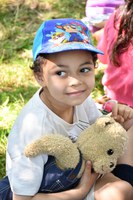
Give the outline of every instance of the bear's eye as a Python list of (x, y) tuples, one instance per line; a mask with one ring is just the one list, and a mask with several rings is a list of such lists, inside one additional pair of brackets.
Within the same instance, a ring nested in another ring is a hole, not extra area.
[(107, 152), (108, 155), (111, 155), (115, 152), (111, 149), (109, 149)]

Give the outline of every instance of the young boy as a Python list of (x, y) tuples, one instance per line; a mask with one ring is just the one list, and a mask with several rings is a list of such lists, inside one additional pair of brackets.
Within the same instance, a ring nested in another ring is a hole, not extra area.
[[(124, 199), (129, 200), (133, 198), (132, 184), (128, 183), (128, 168), (133, 172), (133, 150), (132, 146), (133, 136), (133, 110), (123, 105), (119, 105), (115, 104), (112, 109), (112, 116), (125, 127), (130, 138), (127, 150), (123, 156), (118, 162), (120, 166), (124, 166), (125, 173), (127, 177), (126, 181), (121, 180), (110, 173), (98, 179), (98, 174), (91, 172), (91, 163), (88, 161), (83, 175), (80, 181), (71, 180), (72, 184), (68, 185), (62, 183), (62, 177), (64, 180), (64, 175), (62, 171), (60, 181), (54, 182), (52, 186), (54, 192), (50, 193), (51, 189), (48, 186), (49, 181), (52, 181), (52, 176), (56, 176), (55, 167), (51, 168), (51, 173), (46, 178), (45, 169), (49, 167), (51, 163), (48, 156), (43, 154), (31, 159), (25, 157), (23, 152), (26, 145), (32, 141), (47, 133), (58, 133), (70, 137), (74, 143), (82, 130), (94, 123), (97, 118), (102, 115), (98, 109), (90, 96), (95, 84), (95, 75), (94, 70), (97, 58), (96, 54), (101, 52), (92, 45), (89, 30), (80, 20), (70, 19), (56, 19), (50, 20), (43, 23), (38, 30), (34, 40), (33, 49), (33, 54), (34, 62), (32, 68), (36, 79), (41, 87), (25, 106), (18, 117), (11, 131), (8, 139), (7, 154), (7, 173), (13, 194), (13, 200), (81, 200), (85, 199), (92, 200), (108, 200), (120, 200)], [(66, 181), (69, 179), (66, 176)], [(127, 165), (120, 165), (126, 163)]]

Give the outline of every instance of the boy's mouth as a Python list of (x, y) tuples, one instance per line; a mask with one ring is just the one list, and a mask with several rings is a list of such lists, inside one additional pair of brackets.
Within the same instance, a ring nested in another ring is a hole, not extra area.
[(67, 93), (67, 95), (72, 96), (78, 96), (84, 93), (86, 90), (78, 90), (80, 91), (75, 91)]

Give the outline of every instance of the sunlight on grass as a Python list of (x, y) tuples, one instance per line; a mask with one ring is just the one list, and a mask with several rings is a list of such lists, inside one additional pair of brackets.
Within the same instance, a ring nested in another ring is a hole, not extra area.
[(7, 139), (6, 135), (5, 134), (1, 134), (0, 139), (0, 156), (5, 155), (6, 151)]
[(12, 104), (8, 104), (9, 102), (9, 96), (4, 103), (0, 106), (0, 129), (9, 129), (9, 127), (11, 127), (17, 116), (20, 110), (24, 105), (24, 103), (25, 103), (23, 99), (22, 100), (17, 102), (16, 100), (16, 102)]
[(91, 95), (94, 99), (97, 99), (104, 95), (103, 86), (101, 80), (102, 82), (102, 78), (106, 65), (104, 65), (100, 63), (98, 63), (98, 67), (95, 71), (95, 80), (96, 84), (95, 82), (95, 87)]
[(31, 62), (25, 59), (23, 60), (25, 61), (19, 59), (19, 63), (18, 60), (15, 61), (9, 65), (10, 64), (6, 64), (0, 65), (1, 70), (2, 69), (5, 69), (0, 71), (1, 82), (1, 86), (0, 90), (2, 91), (4, 89), (11, 89), (15, 86), (16, 87), (23, 86), (21, 85), (26, 86), (30, 84), (36, 84), (33, 74), (30, 68), (31, 64)]

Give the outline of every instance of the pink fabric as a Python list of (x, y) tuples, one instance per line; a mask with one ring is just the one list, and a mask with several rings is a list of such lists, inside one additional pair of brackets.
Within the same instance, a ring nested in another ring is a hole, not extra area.
[(99, 60), (103, 63), (107, 65), (107, 69), (106, 67), (105, 71), (102, 81), (103, 86), (104, 84), (104, 89), (107, 96), (120, 102), (128, 105), (132, 107), (133, 107), (133, 46), (131, 43), (128, 49), (128, 51), (124, 52), (120, 57), (121, 62), (121, 66), (120, 67), (116, 67), (111, 64), (109, 58), (109, 53), (110, 55), (112, 45), (117, 35), (117, 31), (114, 27), (114, 14), (112, 14), (106, 24), (103, 37), (102, 38), (98, 45), (98, 49), (102, 50), (105, 54), (106, 55), (98, 55)]
[(123, 4), (124, 4), (124, 0), (87, 0), (86, 3), (85, 11), (87, 19), (88, 19), (89, 28), (91, 31), (93, 33), (101, 29), (94, 25), (100, 23), (104, 21), (108, 20), (108, 19), (110, 16), (115, 10), (117, 8)]
[(86, 3), (86, 15), (87, 17), (91, 16), (95, 17), (96, 15), (103, 14), (110, 14), (114, 12), (115, 8), (116, 8), (123, 4), (124, 2), (124, 0), (88, 0)]

